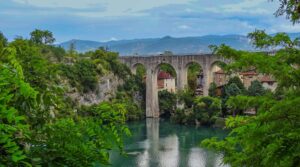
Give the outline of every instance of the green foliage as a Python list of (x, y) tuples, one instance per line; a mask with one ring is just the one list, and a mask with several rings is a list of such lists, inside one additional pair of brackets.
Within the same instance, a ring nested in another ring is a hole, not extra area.
[(188, 85), (189, 89), (193, 90), (195, 93), (195, 89), (196, 91), (198, 84), (197, 86), (197, 81), (198, 77), (201, 73), (202, 69), (200, 65), (196, 63), (191, 63), (188, 67), (188, 73), (187, 71), (188, 77), (187, 75), (188, 79)]
[(61, 47), (58, 47), (50, 45), (45, 45), (41, 46), (41, 52), (45, 58), (46, 56), (48, 60), (49, 59), (54, 62), (56, 61), (57, 62), (61, 62), (65, 59), (66, 55), (66, 51)]
[(0, 32), (0, 53), (2, 51), (5, 46), (7, 46), (7, 39), (1, 31)]
[(93, 52), (87, 52), (86, 55), (91, 57), (91, 58), (95, 63), (98, 62), (105, 62), (107, 63), (103, 63), (104, 68), (111, 71), (115, 74), (121, 78), (125, 79), (129, 77), (131, 73), (130, 69), (124, 64), (121, 63), (118, 59), (118, 53), (114, 52), (107, 51), (107, 50), (103, 48), (99, 48)]
[(221, 111), (221, 100), (217, 98), (209, 97), (209, 96), (207, 97), (197, 97), (195, 100), (195, 105), (193, 109), (194, 113), (194, 118), (198, 120), (201, 124), (210, 125), (214, 124), (218, 116), (220, 115)]
[(76, 49), (75, 43), (73, 41), (70, 45), (68, 52), (69, 55), (71, 56), (75, 56), (77, 54)]
[(160, 69), (160, 70), (168, 73), (171, 74), (172, 77), (176, 77), (177, 76), (176, 73), (175, 69), (169, 64), (162, 63), (162, 65), (161, 63), (159, 67)]
[(229, 85), (225, 87), (225, 92), (227, 97), (234, 96), (236, 96), (242, 93), (241, 89), (234, 83), (233, 83), (229, 84)]
[[(5, 51), (6, 63), (0, 62), (0, 115), (0, 166), (17, 166), (22, 164), (25, 165), (26, 163), (26, 155), (24, 149), (26, 140), (28, 140), (29, 136), (29, 127), (26, 123), (26, 117), (19, 112), (15, 106), (15, 102), (20, 100), (29, 101), (34, 101), (36, 97), (37, 93), (29, 84), (24, 81), (24, 78), (22, 68), (18, 62), (15, 58), (15, 50), (11, 48), (5, 48), (4, 51)], [(1, 55), (1, 57), (5, 55)]]
[(286, 15), (286, 18), (293, 22), (295, 25), (295, 23), (299, 23), (300, 17), (300, 5), (299, 1), (295, 0), (279, 0), (280, 4), (280, 6), (276, 12), (275, 13), (276, 16), (279, 16)]
[(195, 118), (193, 118), (193, 112), (192, 108), (185, 109), (181, 109), (177, 108), (173, 114), (172, 114), (170, 119), (172, 120), (170, 121), (180, 124), (195, 124)]
[[(111, 71), (127, 79), (131, 76), (129, 71), (117, 60), (117, 54), (105, 51), (103, 60), (92, 58), (92, 55), (97, 55), (96, 52), (85, 53), (82, 58), (77, 54), (72, 57), (72, 62), (65, 60), (69, 57), (66, 52), (61, 48), (49, 45), (54, 41), (51, 37), (53, 33), (47, 33), (37, 30), (31, 34), (31, 40), (18, 38), (8, 44), (3, 45), (4, 47), (0, 52), (0, 155), (0, 166), (92, 166), (96, 163), (104, 164), (108, 164), (109, 150), (117, 147), (122, 152), (123, 147), (122, 140), (123, 134), (128, 135), (129, 131), (124, 124), (127, 116), (128, 110), (136, 110), (132, 100), (124, 101), (119, 99), (110, 103), (106, 102), (90, 107), (81, 108), (66, 95), (66, 91), (63, 86), (66, 84), (66, 80), (84, 86), (88, 91), (94, 89), (97, 82), (97, 77), (102, 73)], [(68, 65), (64, 64), (67, 61)]]
[(238, 87), (241, 92), (245, 92), (246, 88), (245, 89), (244, 85), (238, 76), (233, 76), (235, 77), (230, 78), (227, 84), (228, 85), (234, 84)]
[(30, 156), (34, 159), (40, 159), (34, 163), (44, 166), (62, 166), (66, 164), (69, 166), (92, 166), (98, 163), (105, 164), (109, 164), (109, 156), (108, 151), (116, 146), (122, 151), (123, 147), (122, 138), (122, 134), (130, 135), (128, 128), (124, 126), (126, 110), (122, 104), (105, 102), (95, 106), (89, 107), (84, 111), (80, 111), (86, 116), (75, 119), (69, 118), (60, 119), (54, 123), (46, 125), (42, 132), (43, 135), (34, 143), (35, 147), (33, 147)]
[(118, 92), (117, 90), (116, 97), (117, 101), (123, 103), (128, 111), (126, 117), (127, 121), (137, 120), (141, 120), (145, 116), (144, 112), (145, 108), (146, 92), (146, 85), (144, 81), (145, 72), (145, 68), (142, 66), (138, 66), (137, 69), (137, 74), (135, 75), (130, 75), (125, 78), (124, 79), (124, 83), (123, 85), (118, 87)]
[[(131, 96), (130, 92), (124, 91), (124, 90), (122, 91), (118, 91), (116, 97), (116, 102), (123, 104), (128, 112), (126, 114), (126, 119), (127, 121), (142, 120), (140, 119), (144, 118), (144, 111), (141, 105), (144, 105), (144, 101), (145, 103), (143, 96), (140, 102), (139, 101), (135, 101), (135, 99)], [(135, 91), (136, 94), (139, 91)]]
[(187, 108), (191, 108), (194, 103), (194, 95), (193, 91), (192, 91), (189, 89), (185, 89), (183, 90), (178, 90), (177, 95), (179, 102), (183, 103), (186, 107)]
[(229, 164), (234, 167), (237, 166), (268, 166), (281, 167), (300, 166), (300, 146), (299, 142), (300, 138), (300, 115), (299, 111), (300, 105), (300, 79), (299, 75), (300, 55), (299, 45), (288, 38), (286, 34), (281, 34), (273, 36), (269, 36), (263, 31), (256, 31), (249, 35), (253, 42), (257, 47), (263, 48), (272, 47), (280, 49), (271, 56), (267, 53), (257, 52), (238, 51), (224, 45), (215, 48), (214, 52), (219, 55), (234, 60), (233, 63), (229, 64), (228, 69), (232, 71), (236, 71), (247, 68), (255, 68), (257, 72), (267, 74), (273, 76), (278, 83), (278, 91), (274, 94), (269, 93), (259, 96), (238, 96), (232, 97), (227, 101), (227, 105), (232, 108), (242, 110), (256, 108), (257, 112), (256, 116), (247, 117), (243, 116), (229, 117), (226, 122), (226, 127), (232, 129), (231, 133), (223, 140), (219, 140), (215, 138), (203, 141), (202, 144), (224, 154), (224, 162)]
[(248, 89), (248, 95), (253, 96), (259, 96), (264, 95), (265, 91), (263, 86), (262, 85), (258, 80), (255, 80), (251, 82), (251, 84)]
[(193, 104), (191, 108), (177, 109), (175, 111), (171, 116), (171, 120), (174, 122), (182, 124), (196, 124), (209, 125), (213, 125), (216, 121), (219, 116), (220, 116), (222, 107), (221, 106), (221, 100), (218, 98), (209, 97), (204, 97), (198, 96), (200, 97), (193, 98)]
[(34, 31), (30, 33), (31, 38), (30, 39), (33, 43), (38, 44), (43, 44), (47, 45), (50, 44), (54, 44), (52, 43), (56, 40), (55, 39), (53, 36), (52, 32), (51, 32), (47, 30), (43, 30), (35, 29)]
[(176, 108), (177, 100), (176, 94), (173, 93), (166, 90), (163, 90), (158, 92), (159, 104), (160, 114), (165, 115), (170, 115), (174, 112)]
[[(29, 41), (21, 38), (17, 38), (8, 45), (16, 50), (16, 58), (22, 67), (24, 75), (24, 80), (30, 84), (35, 90), (39, 92), (36, 99), (37, 105), (35, 106), (29, 102), (20, 100), (21, 101), (16, 102), (16, 108), (22, 113), (27, 115), (29, 120), (33, 126), (40, 126), (48, 122), (52, 121), (53, 116), (58, 116), (67, 110), (68, 106), (64, 101), (63, 90), (61, 86), (57, 84), (59, 81), (57, 65), (51, 62), (48, 58), (42, 54), (43, 45), (36, 45)], [(5, 55), (3, 59), (5, 62)], [(52, 117), (50, 113), (52, 113)]]
[(70, 82), (72, 85), (77, 87), (80, 91), (85, 93), (91, 91), (95, 91), (98, 82), (97, 75), (96, 67), (92, 60), (84, 59), (79, 61), (78, 61), (73, 65), (62, 65), (61, 68), (64, 73), (64, 75), (68, 77)]
[(217, 95), (217, 86), (215, 82), (212, 82), (209, 87), (209, 91), (208, 89), (209, 93), (209, 96), (214, 97), (218, 96)]
[(136, 68), (136, 76), (138, 77), (142, 80), (143, 80), (146, 74), (146, 69), (143, 65), (139, 64), (138, 64)]

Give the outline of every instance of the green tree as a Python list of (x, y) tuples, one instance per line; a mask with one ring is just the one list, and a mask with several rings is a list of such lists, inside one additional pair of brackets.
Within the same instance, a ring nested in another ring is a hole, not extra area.
[(188, 79), (188, 83), (189, 89), (190, 89), (195, 92), (197, 88), (198, 84), (197, 79), (198, 81), (198, 76), (201, 74), (202, 70), (201, 66), (199, 64), (195, 63), (191, 63), (188, 67), (188, 73), (187, 71), (188, 77), (187, 75)]
[(5, 48), (3, 55), (0, 54), (2, 61), (0, 61), (0, 97), (1, 95), (0, 104), (0, 158), (0, 166), (10, 166), (29, 165), (26, 161), (26, 154), (24, 150), (25, 145), (29, 138), (29, 126), (26, 122), (26, 116), (21, 113), (16, 107), (15, 105), (17, 101), (22, 101), (24, 105), (27, 102), (31, 102), (35, 100), (37, 93), (29, 84), (24, 81), (24, 77), (21, 65), (18, 62), (15, 58), (16, 51), (12, 48)]
[(271, 56), (267, 53), (263, 52), (257, 52), (239, 51), (224, 45), (215, 48), (214, 53), (230, 59), (234, 60), (229, 66), (230, 70), (235, 71), (244, 68), (256, 68), (257, 72), (272, 75), (278, 83), (278, 90), (282, 90), (274, 95), (270, 94), (266, 94), (262, 96), (250, 97), (252, 96), (242, 96), (230, 97), (226, 104), (236, 109), (246, 109), (257, 108), (257, 115), (249, 117), (241, 116), (231, 117), (226, 120), (226, 127), (232, 129), (231, 133), (223, 140), (218, 140), (215, 138), (203, 141), (202, 144), (224, 154), (224, 162), (232, 165), (230, 166), (261, 166), (288, 167), (300, 165), (300, 145), (299, 141), (300, 137), (300, 114), (299, 110), (300, 106), (300, 79), (299, 75), (300, 71), (300, 52), (298, 39), (292, 40), (285, 33), (280, 33), (273, 36), (269, 36), (263, 31), (257, 31), (249, 34), (249, 36), (255, 46), (261, 48), (279, 48), (278, 51)]
[(3, 48), (7, 46), (7, 39), (1, 31), (0, 32), (0, 53), (3, 49)]
[(146, 69), (143, 65), (139, 64), (138, 64), (136, 68), (136, 76), (140, 78), (142, 81), (146, 75)]
[(166, 90), (161, 90), (163, 91), (159, 91), (158, 94), (159, 100), (159, 104), (160, 114), (165, 115), (170, 115), (174, 112), (176, 108), (177, 100), (176, 94), (169, 92)]
[(242, 92), (243, 93), (244, 93), (246, 89), (240, 78), (237, 76), (233, 76), (235, 77), (230, 78), (227, 84), (227, 85), (231, 85), (233, 82)]
[(76, 54), (76, 47), (74, 42), (71, 42), (71, 43), (69, 47), (68, 53), (69, 55), (74, 57)]
[(241, 90), (235, 83), (232, 83), (228, 85), (225, 87), (225, 92), (227, 97), (236, 96), (242, 93)]
[[(68, 165), (73, 166), (92, 166), (96, 163), (104, 164), (108, 164), (109, 150), (117, 147), (122, 152), (123, 145), (122, 140), (123, 134), (129, 134), (128, 128), (124, 125), (128, 109), (135, 109), (132, 105), (123, 101), (118, 101), (106, 102), (90, 107), (83, 111), (77, 103), (67, 96), (67, 89), (64, 89), (67, 84), (68, 78), (59, 66), (63, 65), (52, 59), (57, 56), (64, 57), (66, 52), (54, 46), (49, 46), (45, 45), (21, 38), (18, 38), (6, 45), (0, 53), (0, 150), (0, 166), (64, 166)], [(80, 60), (69, 68), (72, 73), (75, 68), (76, 73), (75, 77), (81, 78), (77, 82), (81, 82), (91, 88), (89, 84), (94, 83), (94, 78), (98, 78), (99, 72), (95, 64), (97, 60), (91, 58), (92, 53), (87, 53), (88, 58), (83, 60), (76, 57), (76, 60)], [(117, 72), (122, 71), (122, 74), (130, 75), (123, 68), (114, 53), (106, 52), (106, 58), (102, 62), (108, 65), (106, 69), (112, 72)]]
[(209, 125), (210, 125), (214, 123), (219, 115), (221, 114), (221, 100), (217, 98), (209, 97), (197, 97), (194, 101), (195, 105), (193, 109), (194, 115), (194, 119), (196, 119), (202, 123), (200, 124)]
[(97, 84), (97, 80), (96, 75), (97, 77), (96, 67), (92, 61), (90, 60), (83, 60), (76, 62), (74, 65), (74, 67), (76, 71), (77, 78), (83, 88), (83, 92), (94, 91), (96, 88)]
[(286, 15), (286, 18), (290, 20), (295, 24), (295, 23), (299, 23), (300, 17), (300, 2), (297, 0), (279, 0), (280, 4), (280, 5), (279, 9), (275, 12), (275, 15), (278, 16)]
[(209, 91), (208, 89), (209, 93), (209, 96), (214, 97), (218, 96), (217, 95), (217, 86), (215, 82), (212, 82), (209, 87)]
[(50, 166), (63, 166), (65, 165), (78, 167), (85, 166), (94, 166), (98, 163), (109, 165), (109, 150), (113, 148), (117, 148), (123, 151), (122, 135), (130, 135), (128, 128), (124, 126), (125, 120), (126, 110), (123, 104), (119, 103), (114, 103), (104, 102), (97, 105), (89, 107), (84, 111), (80, 112), (86, 116), (77, 118), (78, 119), (66, 118), (60, 119), (53, 123), (46, 125), (42, 130), (43, 134), (39, 140), (35, 141), (34, 146), (30, 154), (30, 157), (40, 159), (36, 162), (31, 162), (35, 165)]
[(171, 65), (163, 63), (163, 64), (160, 65), (160, 70), (168, 73), (171, 74), (172, 77), (176, 77), (176, 71), (175, 70)]
[(53, 36), (52, 32), (51, 32), (47, 30), (42, 30), (36, 29), (30, 33), (30, 39), (33, 43), (38, 44), (43, 44), (47, 45), (52, 44), (54, 43), (55, 39)]
[(253, 96), (260, 96), (264, 94), (265, 92), (265, 90), (261, 83), (257, 80), (255, 80), (251, 82), (251, 84), (248, 89), (248, 95)]
[(179, 102), (184, 103), (185, 107), (187, 108), (191, 108), (194, 103), (194, 92), (193, 92), (189, 89), (185, 89), (183, 90), (179, 90), (177, 91), (177, 95)]

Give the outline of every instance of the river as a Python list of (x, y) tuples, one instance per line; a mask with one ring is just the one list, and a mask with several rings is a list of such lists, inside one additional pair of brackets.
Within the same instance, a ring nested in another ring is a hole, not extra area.
[(125, 139), (125, 151), (129, 154), (126, 156), (121, 155), (113, 150), (110, 159), (111, 166), (116, 167), (226, 167), (221, 162), (222, 156), (200, 147), (199, 144), (201, 140), (212, 137), (220, 137), (222, 138), (226, 136), (225, 130), (206, 127), (185, 126), (173, 124), (166, 120), (152, 119), (148, 119), (143, 121), (133, 122), (127, 123), (132, 133), (132, 136)]

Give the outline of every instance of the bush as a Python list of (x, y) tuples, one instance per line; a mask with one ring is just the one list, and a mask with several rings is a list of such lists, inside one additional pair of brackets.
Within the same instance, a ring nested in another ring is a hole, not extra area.
[(97, 76), (96, 67), (94, 63), (90, 60), (80, 60), (82, 61), (78, 61), (73, 65), (61, 65), (61, 67), (60, 69), (62, 70), (64, 75), (68, 77), (69, 81), (72, 86), (76, 86), (80, 91), (85, 93), (91, 91), (95, 91), (97, 86), (98, 81)]
[(260, 96), (264, 95), (266, 91), (265, 90), (261, 83), (257, 80), (255, 80), (251, 82), (251, 84), (248, 89), (248, 95), (251, 96)]
[(197, 97), (195, 100), (195, 105), (193, 110), (195, 118), (200, 122), (202, 123), (200, 124), (210, 125), (214, 124), (217, 118), (217, 117), (221, 115), (221, 100), (217, 98), (209, 97)]
[(209, 93), (209, 96), (214, 97), (218, 96), (217, 95), (217, 86), (215, 82), (212, 82), (209, 87), (209, 91), (208, 89)]
[(175, 111), (177, 103), (177, 99), (176, 94), (166, 91), (168, 90), (163, 90), (158, 92), (159, 104), (160, 114), (163, 115), (170, 115)]

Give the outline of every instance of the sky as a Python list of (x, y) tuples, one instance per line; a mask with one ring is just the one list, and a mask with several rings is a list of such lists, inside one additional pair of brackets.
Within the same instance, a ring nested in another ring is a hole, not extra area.
[(153, 38), (167, 36), (180, 37), (191, 36), (214, 35), (239, 34), (244, 35), (256, 29), (265, 29), (268, 33), (285, 32), (300, 32), (300, 25), (294, 25), (284, 18), (284, 16), (275, 18), (274, 13), (279, 6), (278, 1), (262, 0), (0, 0), (0, 29), (10, 41), (16, 37), (21, 36), (25, 38), (29, 38), (29, 33), (35, 29), (49, 30), (53, 33), (57, 43), (73, 39), (101, 41), (144, 38)]

